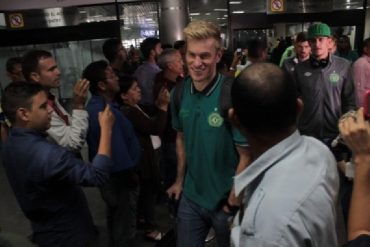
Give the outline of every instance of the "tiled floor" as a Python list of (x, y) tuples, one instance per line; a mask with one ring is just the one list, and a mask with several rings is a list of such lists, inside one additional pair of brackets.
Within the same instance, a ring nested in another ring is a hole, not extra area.
[[(0, 235), (0, 247), (7, 247), (12, 245), (6, 245), (1, 239), (4, 236), (17, 242), (18, 243), (12, 246), (18, 247), (31, 247), (35, 246), (28, 241), (27, 237), (31, 232), (30, 226), (28, 220), (23, 215), (16, 201), (13, 193), (9, 185), (2, 165), (0, 163), (0, 227), (2, 230)], [(95, 223), (100, 233), (98, 238), (94, 247), (107, 247), (107, 232), (105, 224), (105, 206), (100, 196), (100, 194), (96, 188), (86, 188), (85, 191), (94, 220)], [(165, 204), (157, 205), (156, 212), (157, 222), (161, 231), (165, 232), (173, 226), (173, 221), (169, 216), (169, 212)], [(154, 247), (156, 243), (148, 242), (143, 238), (143, 231), (139, 229), (137, 233), (136, 242), (136, 247)], [(343, 229), (343, 224), (342, 220), (339, 220), (338, 229), (337, 228), (339, 241), (341, 244), (345, 237)], [(215, 241), (211, 241), (207, 246), (216, 246)]]
[[(17, 243), (14, 247), (24, 247), (33, 246), (26, 237), (31, 234), (31, 231), (29, 221), (24, 217), (17, 203), (13, 193), (8, 183), (3, 166), (0, 163), (0, 225), (1, 231), (0, 236), (6, 237), (12, 239)], [(101, 198), (99, 191), (95, 188), (85, 188), (84, 190), (89, 203), (89, 206), (94, 219), (94, 221), (100, 233), (98, 238), (94, 247), (107, 247), (107, 233), (105, 219), (105, 205)], [(163, 203), (156, 208), (159, 229), (164, 232), (171, 228), (173, 220), (170, 219), (167, 207)], [(155, 243), (146, 241), (143, 237), (143, 231), (139, 229), (137, 233), (136, 246), (149, 247), (155, 246)], [(8, 246), (5, 243), (0, 241), (0, 247)]]

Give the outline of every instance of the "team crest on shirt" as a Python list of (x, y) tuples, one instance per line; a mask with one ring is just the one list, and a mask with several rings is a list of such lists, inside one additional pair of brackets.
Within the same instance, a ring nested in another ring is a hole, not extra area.
[(208, 117), (208, 124), (212, 127), (220, 127), (222, 125), (224, 120), (218, 112), (212, 112)]
[(189, 117), (190, 113), (190, 111), (186, 109), (182, 108), (181, 108), (179, 112), (179, 116), (182, 118), (184, 118)]
[(334, 72), (330, 74), (329, 78), (331, 83), (335, 84), (338, 83), (338, 82), (340, 78), (339, 74), (337, 74), (334, 70)]

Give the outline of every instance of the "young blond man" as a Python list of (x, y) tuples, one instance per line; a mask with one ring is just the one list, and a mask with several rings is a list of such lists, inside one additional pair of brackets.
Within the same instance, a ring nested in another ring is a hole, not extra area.
[(229, 246), (230, 240), (230, 234), (228, 219), (239, 203), (233, 192), (233, 176), (242, 169), (248, 163), (248, 153), (245, 147), (236, 148), (235, 144), (245, 145), (244, 140), (239, 140), (227, 121), (220, 106), (220, 98), (222, 86), (225, 81), (225, 77), (217, 73), (216, 66), (222, 56), (220, 31), (216, 25), (203, 21), (197, 21), (189, 24), (184, 30), (184, 34), (187, 45), (185, 58), (190, 75), (183, 82), (181, 101), (178, 108), (175, 104), (176, 91), (179, 87), (175, 88), (172, 97), (171, 104), (173, 127), (177, 130), (176, 149), (178, 160), (176, 181), (167, 191), (169, 195), (180, 201), (178, 210), (177, 237), (177, 246), (203, 246), (210, 227), (214, 228), (217, 241), (219, 247)]

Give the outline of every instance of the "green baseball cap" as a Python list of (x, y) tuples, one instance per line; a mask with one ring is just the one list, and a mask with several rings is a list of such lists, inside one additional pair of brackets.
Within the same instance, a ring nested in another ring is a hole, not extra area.
[(325, 36), (327, 37), (331, 36), (331, 32), (330, 28), (327, 24), (323, 23), (316, 23), (312, 25), (308, 28), (308, 38), (310, 39), (316, 37), (321, 37)]

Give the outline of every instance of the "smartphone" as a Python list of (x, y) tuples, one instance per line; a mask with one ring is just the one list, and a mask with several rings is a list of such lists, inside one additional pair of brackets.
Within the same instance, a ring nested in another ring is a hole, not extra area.
[(365, 92), (363, 104), (365, 118), (368, 119), (370, 119), (370, 90), (368, 90)]
[(242, 55), (242, 49), (241, 48), (237, 48), (236, 53), (238, 55)]

